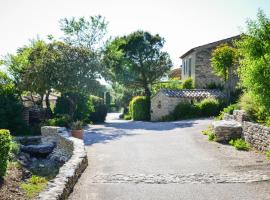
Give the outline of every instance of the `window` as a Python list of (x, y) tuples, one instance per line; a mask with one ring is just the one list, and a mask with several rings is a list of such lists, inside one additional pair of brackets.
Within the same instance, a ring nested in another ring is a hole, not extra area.
[(189, 77), (191, 77), (191, 63), (192, 59), (190, 57), (189, 59), (189, 66), (188, 67)]

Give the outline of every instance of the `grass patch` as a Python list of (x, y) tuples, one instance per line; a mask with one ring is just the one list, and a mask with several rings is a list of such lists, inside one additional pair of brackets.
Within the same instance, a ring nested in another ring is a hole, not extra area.
[(32, 198), (36, 197), (43, 189), (47, 186), (48, 180), (42, 177), (37, 176), (33, 175), (30, 179), (28, 179), (26, 183), (22, 183), (21, 186), (21, 187), (26, 193), (27, 197)]
[(268, 149), (265, 154), (266, 154), (267, 157), (270, 161), (270, 149)]
[(209, 133), (208, 136), (208, 140), (210, 141), (214, 141), (215, 139), (215, 135), (212, 131), (212, 133)]
[(212, 125), (211, 127), (210, 125), (205, 131), (204, 129), (201, 133), (204, 135), (207, 135), (208, 136), (208, 140), (210, 141), (214, 141), (215, 139), (215, 135), (213, 129)]
[(229, 144), (233, 146), (238, 150), (248, 151), (250, 149), (250, 145), (247, 143), (242, 139), (237, 139), (233, 140), (233, 139), (229, 141)]

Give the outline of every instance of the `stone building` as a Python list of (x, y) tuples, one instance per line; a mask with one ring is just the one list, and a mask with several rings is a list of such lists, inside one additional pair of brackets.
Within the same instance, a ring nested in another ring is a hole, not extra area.
[(175, 90), (161, 89), (151, 100), (151, 121), (158, 121), (160, 120), (171, 113), (177, 105), (178, 103), (183, 102), (196, 102), (209, 97), (217, 98), (218, 99), (225, 98), (225, 95), (219, 90), (199, 89), (195, 89), (189, 90), (191, 89), (179, 90)]
[[(207, 44), (193, 48), (188, 51), (180, 57), (182, 60), (182, 75), (181, 73), (182, 80), (184, 80), (190, 77), (194, 80), (196, 89), (197, 88), (206, 88), (210, 85), (212, 84), (219, 85), (223, 85), (222, 79), (216, 75), (215, 75), (211, 66), (211, 55), (213, 50), (218, 46), (225, 43), (232, 45), (233, 41), (238, 39), (241, 37), (238, 35), (233, 37), (232, 37)], [(233, 79), (233, 85), (236, 85), (238, 79), (236, 75)]]

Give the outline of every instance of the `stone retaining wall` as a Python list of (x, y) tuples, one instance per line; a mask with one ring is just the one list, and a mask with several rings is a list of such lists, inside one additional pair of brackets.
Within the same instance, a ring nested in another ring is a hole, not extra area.
[(61, 167), (57, 176), (49, 182), (47, 187), (44, 191), (40, 193), (37, 199), (40, 200), (58, 200), (67, 199), (73, 188), (80, 176), (88, 165), (87, 155), (85, 150), (83, 141), (79, 139), (75, 138), (69, 136), (68, 132), (64, 129), (59, 127), (54, 127), (46, 126), (41, 128), (42, 136), (44, 136), (42, 140), (48, 142), (48, 141), (57, 143), (57, 146), (52, 155), (61, 154), (66, 154), (62, 157), (70, 156), (69, 160), (66, 160), (65, 164)]
[(263, 151), (270, 149), (270, 127), (266, 127), (262, 125), (255, 123), (249, 121), (248, 117), (244, 111), (242, 110), (234, 110), (233, 115), (225, 114), (224, 116), (224, 120), (234, 120), (242, 124), (242, 138), (247, 142), (253, 147), (258, 150)]
[(270, 128), (255, 123), (244, 121), (243, 124), (243, 133), (242, 133), (245, 140), (246, 141), (252, 145), (252, 147), (256, 148), (257, 150), (264, 151), (268, 150), (270, 146)]

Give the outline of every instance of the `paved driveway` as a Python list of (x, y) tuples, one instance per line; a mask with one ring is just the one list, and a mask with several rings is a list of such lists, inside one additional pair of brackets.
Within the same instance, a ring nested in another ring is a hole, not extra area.
[(89, 165), (75, 187), (69, 199), (76, 200), (169, 200), (180, 200), (184, 199), (195, 200), (227, 200), (234, 199), (253, 200), (270, 199), (270, 182), (268, 180), (270, 176), (270, 168), (268, 163), (263, 156), (254, 152), (247, 152), (237, 151), (230, 146), (207, 141), (207, 137), (200, 134), (201, 130), (205, 129), (211, 124), (211, 120), (207, 119), (195, 120), (190, 120), (178, 122), (161, 122), (157, 123), (143, 122), (136, 122), (115, 120), (117, 114), (110, 114), (106, 124), (93, 126), (85, 133), (85, 140), (89, 161)]

